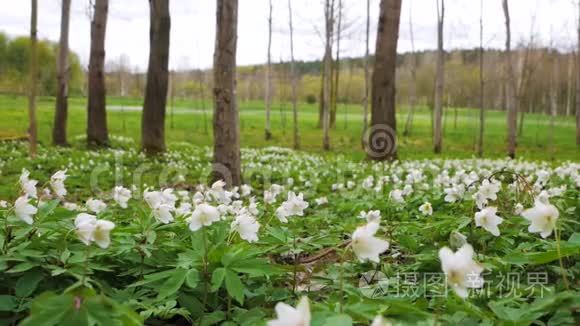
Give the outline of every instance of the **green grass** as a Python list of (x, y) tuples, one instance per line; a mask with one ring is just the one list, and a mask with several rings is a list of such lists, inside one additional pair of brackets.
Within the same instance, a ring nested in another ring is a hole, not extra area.
[[(527, 114), (522, 134), (518, 139), (518, 156), (533, 160), (579, 160), (580, 153), (574, 142), (575, 128), (573, 117), (557, 117), (555, 121), (553, 148), (549, 145), (549, 117), (542, 114)], [(239, 101), (242, 146), (252, 147), (277, 146), (292, 147), (292, 124), (291, 105), (287, 103), (274, 103), (272, 115), (273, 140), (264, 141), (264, 112), (263, 103), (258, 101)], [(211, 99), (204, 101), (174, 100), (173, 111), (168, 104), (166, 123), (166, 142), (182, 141), (202, 145), (212, 145)], [(457, 125), (454, 124), (455, 109), (449, 108), (444, 117), (443, 158), (461, 158), (472, 157), (475, 153), (478, 130), (478, 111), (471, 109), (457, 109)], [(339, 105), (336, 128), (331, 131), (331, 147), (336, 152), (345, 153), (355, 158), (364, 157), (364, 152), (359, 144), (362, 126), (362, 113), (359, 105)], [(432, 152), (430, 115), (426, 108), (418, 108), (414, 121), (412, 133), (409, 137), (402, 137), (402, 131), (407, 114), (406, 108), (400, 108), (398, 116), (399, 136), (399, 156), (403, 159), (436, 157)], [(1, 138), (25, 136), (27, 127), (27, 102), (25, 97), (0, 95), (0, 134)], [(505, 157), (505, 112), (487, 111), (486, 116), (484, 144), (485, 148), (484, 155), (492, 158)], [(317, 104), (300, 103), (299, 124), (302, 149), (309, 151), (322, 151), (322, 130), (317, 127)], [(109, 134), (134, 138), (139, 144), (141, 119), (139, 111), (118, 108), (108, 113)], [(70, 140), (86, 132), (86, 97), (69, 99), (69, 112), (68, 132)], [(50, 144), (55, 101), (53, 97), (41, 97), (38, 102), (39, 141), (45, 144)], [(108, 97), (108, 106), (141, 106), (142, 99), (125, 99)]]

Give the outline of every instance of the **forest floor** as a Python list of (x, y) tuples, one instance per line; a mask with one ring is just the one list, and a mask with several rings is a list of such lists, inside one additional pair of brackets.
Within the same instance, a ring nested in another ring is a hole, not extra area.
[[(522, 133), (518, 138), (518, 156), (531, 160), (580, 160), (580, 153), (574, 142), (575, 126), (573, 117), (556, 117), (554, 121), (553, 141), (550, 140), (550, 117), (544, 114), (526, 114)], [(240, 115), (241, 142), (243, 147), (264, 147), (271, 146), (292, 147), (292, 108), (290, 103), (273, 103), (271, 120), (273, 137), (269, 142), (264, 139), (265, 114), (262, 101), (239, 101)], [(211, 145), (213, 140), (211, 113), (211, 101), (176, 100), (168, 104), (166, 122), (166, 138), (168, 143), (185, 142), (201, 145)], [(468, 158), (476, 155), (477, 137), (479, 130), (479, 110), (460, 108), (447, 108), (444, 117), (443, 158)], [(430, 111), (425, 107), (417, 108), (411, 134), (406, 137), (402, 135), (408, 110), (404, 106), (398, 112), (398, 145), (399, 157), (403, 159), (431, 158), (436, 157), (432, 152)], [(336, 125), (330, 132), (332, 150), (356, 159), (365, 156), (361, 147), (362, 119), (361, 105), (339, 104)], [(110, 135), (133, 138), (138, 145), (140, 136), (142, 99), (108, 97), (108, 125)], [(25, 137), (27, 128), (27, 99), (22, 96), (0, 95), (0, 139)], [(485, 116), (484, 157), (500, 158), (505, 156), (506, 131), (505, 124), (505, 112), (488, 110)], [(299, 124), (301, 149), (308, 151), (322, 151), (322, 131), (318, 126), (318, 104), (299, 103)], [(76, 97), (69, 99), (68, 135), (72, 143), (80, 143), (86, 128), (86, 98)], [(42, 97), (38, 99), (39, 141), (45, 144), (50, 144), (55, 102), (53, 97)]]

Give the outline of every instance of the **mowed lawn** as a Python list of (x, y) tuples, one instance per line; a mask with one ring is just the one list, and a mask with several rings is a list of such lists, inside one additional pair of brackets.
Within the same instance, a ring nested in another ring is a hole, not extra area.
[[(543, 114), (526, 114), (523, 133), (518, 139), (518, 157), (534, 160), (580, 160), (580, 151), (575, 144), (575, 123), (573, 117), (556, 117), (554, 122), (553, 145), (550, 145), (550, 117)], [(258, 101), (239, 101), (242, 146), (251, 147), (278, 146), (292, 147), (292, 108), (290, 103), (273, 103), (272, 114), (272, 124), (273, 140), (264, 141), (265, 113), (263, 103)], [(166, 122), (166, 138), (168, 142), (185, 142), (203, 145), (211, 145), (213, 140), (211, 98), (204, 101), (176, 100), (168, 104)], [(457, 109), (457, 118), (455, 123), (455, 108), (445, 108), (442, 158), (468, 158), (475, 155), (479, 126), (478, 109)], [(398, 146), (400, 159), (415, 159), (436, 157), (432, 152), (430, 111), (423, 107), (416, 110), (411, 136), (402, 136), (408, 108), (400, 106), (398, 114)], [(339, 104), (336, 127), (331, 130), (331, 145), (333, 150), (355, 158), (365, 157), (361, 147), (362, 109), (359, 105), (349, 105)], [(108, 125), (110, 135), (131, 137), (139, 144), (141, 120), (140, 99), (125, 99), (108, 97)], [(26, 97), (0, 95), (0, 139), (25, 137), (28, 122)], [(491, 158), (504, 157), (506, 133), (505, 113), (500, 111), (486, 111), (484, 146), (484, 156)], [(322, 130), (317, 127), (318, 117), (317, 104), (299, 103), (299, 125), (302, 150), (322, 151)], [(86, 129), (86, 98), (76, 97), (69, 100), (68, 136), (73, 143), (80, 144), (77, 136), (82, 137)], [(55, 101), (53, 97), (40, 97), (38, 103), (39, 142), (50, 145)]]

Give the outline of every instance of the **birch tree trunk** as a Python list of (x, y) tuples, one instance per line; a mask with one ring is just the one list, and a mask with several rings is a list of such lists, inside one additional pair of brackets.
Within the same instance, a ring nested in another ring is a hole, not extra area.
[(171, 23), (169, 9), (169, 0), (149, 0), (150, 8), (150, 46), (148, 68), (142, 119), (142, 131), (141, 138), (143, 151), (148, 154), (156, 154), (165, 151), (165, 118), (168, 89), (168, 70), (170, 39), (170, 29)]
[(271, 51), (272, 29), (272, 1), (270, 0), (269, 3), (268, 31), (268, 37), (267, 60), (265, 82), (265, 107), (266, 115), (265, 138), (266, 140), (270, 140), (272, 136), (271, 131), (271, 123), (270, 119), (271, 113)]
[(36, 109), (36, 98), (38, 79), (38, 66), (37, 43), (37, 6), (38, 8), (37, 0), (31, 0), (31, 9), (30, 32), (30, 75), (28, 101), (29, 129), (28, 127), (29, 145), (29, 154), (31, 158), (35, 158), (37, 153), (37, 132)]
[(403, 135), (406, 136), (410, 135), (411, 131), (414, 111), (416, 103), (416, 80), (417, 58), (417, 54), (415, 53), (414, 38), (412, 18), (412, 10), (410, 6), (409, 15), (409, 26), (410, 30), (411, 50), (411, 55), (412, 59), (410, 71), (411, 73), (411, 79), (409, 87), (409, 110), (405, 127)]
[(214, 144), (214, 155), (213, 180), (224, 180), (228, 186), (238, 186), (242, 183), (238, 109), (236, 99), (236, 64), (238, 0), (216, 0), (216, 35), (213, 70), (214, 74), (214, 88), (213, 92), (215, 109), (213, 120)]
[(105, 40), (108, 6), (108, 0), (95, 0), (93, 18), (91, 24), (91, 47), (89, 63), (89, 78), (88, 110), (87, 133), (87, 142), (89, 146), (108, 146), (108, 135), (106, 113), (106, 101), (105, 78), (104, 66), (105, 58)]
[(342, 24), (342, 0), (338, 0), (338, 18), (336, 34), (336, 45), (335, 62), (333, 70), (334, 80), (332, 84), (331, 104), (331, 108), (330, 127), (335, 128), (336, 124), (336, 120), (338, 99), (338, 95), (340, 75), (340, 44)]
[(66, 146), (67, 144), (67, 126), (68, 104), (68, 90), (69, 68), (68, 62), (69, 48), (69, 27), (71, 0), (62, 0), (61, 15), (60, 37), (57, 67), (57, 90), (55, 114), (53, 129), (53, 145)]
[(397, 158), (396, 143), (396, 74), (397, 48), (401, 7), (401, 0), (381, 0), (379, 20), (377, 27), (377, 35), (375, 55), (375, 65), (372, 77), (372, 90), (371, 123), (370, 132), (366, 133), (367, 154), (369, 158), (377, 160), (392, 160)]
[(325, 48), (323, 74), (323, 117), (322, 121), (323, 135), (323, 150), (330, 150), (330, 141), (329, 136), (331, 103), (332, 79), (332, 64), (331, 47), (333, 23), (332, 21), (333, 17), (334, 0), (325, 0)]
[(485, 116), (484, 101), (485, 91), (484, 70), (484, 62), (483, 39), (483, 0), (480, 0), (480, 32), (479, 61), (479, 83), (480, 87), (479, 102), (479, 130), (478, 145), (477, 149), (479, 157), (483, 157), (484, 145)]
[(444, 13), (445, 9), (444, 0), (441, 0), (441, 5), (439, 5), (439, 0), (438, 0), (437, 5), (438, 24), (437, 33), (438, 48), (437, 52), (436, 73), (435, 91), (434, 110), (434, 132), (433, 137), (434, 153), (440, 153), (442, 149), (442, 108), (443, 102), (444, 80), (444, 63), (443, 40)]
[(292, 11), (291, 0), (288, 0), (289, 21), (290, 39), (290, 49), (291, 61), (290, 65), (292, 101), (293, 113), (293, 145), (294, 149), (299, 149), (300, 147), (298, 120), (297, 93), (297, 75), (295, 69), (294, 49), (293, 28), (293, 21), (292, 19), (293, 15)]
[(505, 18), (506, 36), (505, 63), (506, 67), (507, 87), (506, 91), (507, 91), (506, 97), (507, 101), (507, 118), (508, 140), (508, 144), (507, 153), (510, 158), (515, 158), (516, 148), (518, 102), (516, 94), (516, 81), (514, 75), (511, 48), (511, 33), (510, 18), (508, 0), (503, 0), (503, 9)]
[(363, 140), (363, 148), (364, 146), (364, 140), (366, 132), (368, 127), (368, 116), (369, 90), (369, 80), (370, 76), (369, 71), (369, 53), (370, 51), (369, 46), (370, 24), (370, 0), (366, 0), (366, 30), (365, 47), (364, 70), (364, 87), (363, 110), (363, 136), (361, 137)]
[[(577, 37), (578, 37), (577, 43), (576, 60), (577, 60), (575, 70), (576, 68), (576, 104), (575, 102), (576, 110), (576, 142), (577, 146), (580, 146), (580, 13), (579, 16)], [(580, 2), (578, 7), (580, 11)]]

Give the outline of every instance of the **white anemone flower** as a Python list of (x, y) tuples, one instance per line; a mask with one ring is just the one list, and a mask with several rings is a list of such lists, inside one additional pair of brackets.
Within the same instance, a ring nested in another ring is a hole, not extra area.
[(423, 215), (430, 216), (433, 214), (433, 210), (432, 206), (430, 202), (424, 202), (419, 208), (419, 210)]
[(379, 315), (375, 317), (371, 325), (369, 326), (391, 326), (393, 325), (392, 322), (391, 322), (380, 315)]
[(503, 219), (497, 215), (497, 207), (486, 207), (480, 211), (475, 213), (475, 223), (477, 227), (482, 227), (489, 232), (495, 236), (499, 236), (500, 232), (498, 226), (500, 224), (503, 222)]
[(468, 298), (468, 288), (482, 288), (484, 281), (480, 274), (483, 272), (483, 267), (476, 263), (473, 259), (474, 251), (471, 245), (465, 244), (457, 251), (455, 253), (450, 249), (446, 247), (440, 249), (439, 253), (442, 269), (446, 276), (448, 284), (450, 285), (457, 295), (463, 298)]
[(93, 212), (98, 214), (99, 213), (105, 210), (107, 206), (103, 201), (96, 199), (91, 199), (88, 199), (86, 203), (88, 209)]
[(238, 233), (242, 239), (247, 241), (251, 243), (259, 240), (257, 234), (260, 227), (260, 224), (256, 221), (254, 217), (248, 214), (242, 214), (237, 216), (236, 216), (235, 220), (231, 223), (231, 230)]
[(108, 248), (110, 245), (110, 232), (115, 228), (115, 224), (113, 222), (106, 220), (97, 220), (96, 216), (85, 213), (79, 213), (75, 219), (75, 224), (77, 236), (86, 245), (90, 245), (93, 241), (100, 247), (104, 249)]
[(303, 211), (310, 205), (305, 201), (303, 200), (303, 196), (302, 192), (297, 195), (293, 192), (289, 192), (288, 195), (287, 200), (281, 205), (288, 214), (288, 216), (303, 216), (304, 212)]
[(288, 221), (287, 217), (289, 217), (289, 214), (282, 205), (276, 209), (275, 213), (278, 219), (283, 223), (288, 223)]
[(323, 205), (328, 204), (328, 200), (327, 197), (320, 197), (315, 199), (316, 204), (319, 206)]
[(524, 218), (531, 222), (527, 230), (532, 233), (540, 233), (542, 238), (546, 238), (551, 235), (556, 225), (556, 222), (559, 217), (559, 212), (557, 208), (552, 204), (543, 202), (536, 199), (534, 207), (524, 210), (521, 214)]
[(174, 220), (172, 213), (174, 211), (174, 207), (170, 205), (165, 204), (161, 204), (159, 205), (153, 209), (153, 215), (156, 220), (164, 224), (168, 224)]
[(295, 308), (285, 303), (281, 302), (276, 304), (275, 309), (277, 315), (277, 319), (268, 321), (267, 326), (310, 326), (311, 316), (308, 298), (303, 296)]
[(371, 210), (367, 212), (365, 211), (361, 211), (359, 215), (359, 218), (368, 220), (366, 221), (368, 222), (374, 222), (379, 223), (381, 218), (381, 214), (379, 210)]
[(29, 203), (28, 195), (26, 194), (16, 199), (14, 206), (14, 212), (17, 217), (29, 225), (33, 224), (33, 215), (37, 214), (38, 209), (34, 206)]
[(116, 203), (122, 208), (127, 208), (127, 203), (129, 199), (130, 199), (132, 195), (130, 190), (121, 186), (116, 186), (113, 190), (113, 198)]
[(68, 176), (66, 174), (67, 170), (65, 169), (66, 170), (61, 170), (56, 172), (56, 173), (51, 176), (50, 184), (55, 194), (59, 197), (64, 197), (67, 193), (67, 191), (65, 187), (64, 182)]
[(379, 255), (388, 249), (389, 245), (387, 241), (374, 237), (379, 228), (379, 223), (375, 222), (371, 222), (356, 229), (352, 236), (352, 248), (361, 263), (367, 260), (378, 263), (379, 261)]
[(36, 186), (38, 181), (29, 179), (30, 172), (26, 169), (23, 168), (22, 171), (19, 181), (23, 192), (32, 198), (37, 198), (37, 191)]
[(196, 231), (200, 229), (204, 226), (208, 226), (215, 222), (220, 221), (220, 214), (219, 210), (215, 207), (205, 203), (197, 205), (195, 209), (189, 218), (189, 227), (191, 231)]
[(93, 239), (96, 244), (100, 247), (104, 249), (108, 248), (111, 242), (110, 237), (110, 232), (115, 228), (115, 224), (113, 222), (106, 220), (96, 220), (95, 227), (93, 235)]
[(89, 214), (85, 213), (81, 213), (76, 216), (74, 223), (76, 228), (76, 233), (80, 240), (86, 245), (90, 245), (94, 238), (95, 223), (97, 222), (96, 216)]
[(398, 189), (395, 189), (391, 191), (389, 195), (390, 199), (394, 201), (393, 202), (401, 204), (405, 202), (404, 198), (403, 197), (403, 193), (402, 191)]

